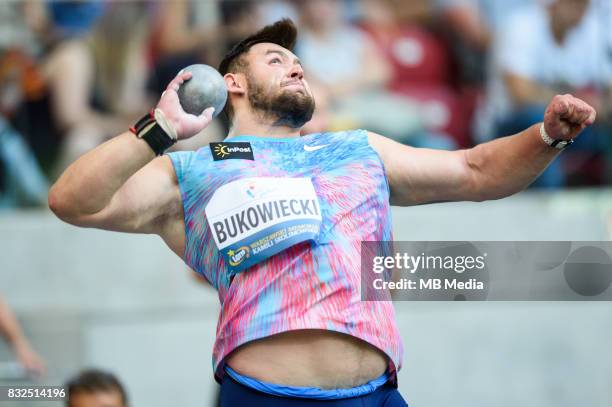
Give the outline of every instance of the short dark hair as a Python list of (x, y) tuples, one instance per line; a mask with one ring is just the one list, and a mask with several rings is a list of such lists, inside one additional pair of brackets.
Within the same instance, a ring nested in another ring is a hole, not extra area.
[[(261, 43), (267, 42), (276, 44), (291, 51), (294, 49), (297, 37), (297, 28), (291, 19), (285, 18), (265, 27), (234, 45), (221, 61), (218, 69), (222, 76), (229, 72), (244, 72), (248, 66), (242, 56), (249, 51), (252, 46)], [(224, 109), (230, 121), (233, 119), (234, 112), (229, 99)]]
[(89, 369), (81, 372), (76, 376), (70, 379), (66, 385), (67, 391), (68, 391), (67, 406), (70, 406), (70, 399), (73, 394), (82, 393), (112, 392), (115, 391), (119, 393), (122, 399), (124, 405), (128, 406), (128, 400), (126, 392), (123, 386), (116, 376), (108, 372), (96, 369)]
[(266, 42), (277, 44), (292, 51), (295, 45), (297, 34), (297, 28), (291, 19), (285, 18), (265, 27), (234, 45), (228, 53), (224, 57), (220, 63), (219, 67), (219, 71), (223, 76), (228, 72), (232, 61), (240, 55), (247, 52), (255, 44)]

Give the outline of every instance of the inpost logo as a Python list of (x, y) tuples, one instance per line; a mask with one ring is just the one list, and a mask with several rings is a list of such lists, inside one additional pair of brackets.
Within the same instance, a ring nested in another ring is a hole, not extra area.
[(251, 151), (250, 147), (242, 148), (244, 147), (229, 147), (226, 145), (222, 145), (220, 146), (216, 146), (214, 149), (215, 154), (216, 154), (222, 158), (224, 158), (228, 156), (233, 153), (250, 153)]
[(234, 159), (243, 159), (254, 160), (253, 151), (249, 142), (212, 142), (210, 146), (213, 158), (216, 162), (217, 160)]
[(213, 150), (216, 155), (222, 158), (223, 158), (229, 155), (230, 154), (227, 150), (227, 146), (225, 145), (217, 145)]
[(230, 259), (230, 265), (234, 267), (240, 264), (246, 259), (250, 257), (250, 250), (248, 246), (243, 246), (235, 250), (232, 249), (228, 251), (228, 255)]

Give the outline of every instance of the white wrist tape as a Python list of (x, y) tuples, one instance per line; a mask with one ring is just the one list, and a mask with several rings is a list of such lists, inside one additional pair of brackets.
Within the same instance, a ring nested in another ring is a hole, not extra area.
[(547, 133), (544, 126), (544, 123), (542, 123), (540, 127), (540, 135), (544, 142), (550, 146), (554, 141)]
[(171, 123), (166, 117), (162, 110), (157, 107), (154, 111), (154, 117), (159, 126), (167, 133), (169, 137), (176, 141), (178, 137), (177, 132), (173, 125)]
[(572, 139), (567, 140), (555, 139), (551, 138), (547, 133), (544, 126), (543, 122), (540, 127), (540, 135), (543, 141), (548, 145), (552, 147), (557, 149), (562, 150), (567, 147), (573, 143)]

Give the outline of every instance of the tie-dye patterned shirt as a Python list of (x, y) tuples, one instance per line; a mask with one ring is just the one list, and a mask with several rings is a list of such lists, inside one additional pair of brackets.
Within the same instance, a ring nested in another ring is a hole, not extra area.
[(391, 241), (392, 237), (388, 184), (381, 160), (369, 144), (366, 131), (356, 131), (311, 134), (302, 137), (281, 139), (250, 136), (233, 137), (225, 143), (214, 143), (195, 152), (168, 153), (176, 172), (183, 201), (186, 241), (184, 260), (194, 270), (203, 275), (217, 289), (221, 307), (213, 353), (213, 369), (219, 382), (224, 374), (224, 359), (237, 347), (250, 341), (291, 330), (306, 329), (324, 329), (347, 334), (365, 341), (383, 351), (389, 358), (389, 369), (392, 376), (401, 366), (403, 349), (396, 323), (393, 305), (391, 301), (363, 301), (361, 297), (360, 251), (362, 241)]

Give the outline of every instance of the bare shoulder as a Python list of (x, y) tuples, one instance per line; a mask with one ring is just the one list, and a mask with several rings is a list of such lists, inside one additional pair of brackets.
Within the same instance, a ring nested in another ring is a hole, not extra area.
[(164, 155), (151, 161), (150, 165), (152, 169), (156, 169), (164, 174), (166, 181), (178, 187), (178, 181), (175, 169), (171, 159), (168, 155)]
[(406, 206), (435, 202), (464, 200), (471, 195), (472, 179), (466, 159), (465, 150), (449, 151), (424, 148), (417, 148), (401, 144), (393, 140), (372, 132), (368, 132), (368, 140), (371, 146), (379, 155), (385, 167), (391, 191), (391, 203), (395, 205)]
[(162, 156), (159, 160), (158, 166), (160, 171), (163, 171), (166, 183), (168, 182), (165, 199), (166, 204), (161, 214), (158, 218), (155, 226), (156, 232), (164, 241), (171, 250), (176, 253), (179, 257), (184, 258), (185, 244), (185, 235), (184, 212), (182, 198), (176, 172), (171, 159), (167, 156)]
[(398, 149), (403, 150), (406, 146), (399, 143), (393, 140), (376, 133), (367, 130), (368, 141), (371, 147), (380, 155), (383, 160), (391, 154), (391, 152)]
[(157, 200), (157, 204), (153, 204), (151, 208), (155, 216), (151, 221), (152, 232), (161, 235), (167, 234), (167, 228), (176, 230), (176, 221), (183, 221), (183, 210), (182, 199), (177, 175), (173, 163), (169, 156), (165, 155), (155, 159), (149, 164), (150, 168), (144, 167), (147, 169), (146, 182), (157, 184), (148, 186), (145, 188), (153, 194), (148, 198), (152, 201)]
[(80, 216), (70, 222), (78, 226), (98, 228), (107, 230), (131, 233), (163, 234), (168, 224), (182, 216), (182, 201), (177, 179), (171, 159), (165, 155), (154, 159), (131, 176), (118, 190), (104, 209), (94, 214)]
[(167, 213), (171, 216), (182, 215), (182, 199), (180, 191), (178, 179), (173, 163), (169, 156), (165, 155), (153, 161), (157, 167), (157, 169), (163, 177), (163, 181), (165, 185), (161, 185), (165, 188), (164, 200), (167, 204)]
[(420, 154), (419, 149), (402, 144), (376, 133), (367, 131), (369, 145), (377, 152), (383, 163), (391, 186), (395, 184), (395, 180), (399, 174), (403, 173), (408, 162), (414, 161), (415, 155), (418, 156)]

